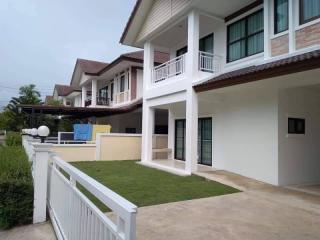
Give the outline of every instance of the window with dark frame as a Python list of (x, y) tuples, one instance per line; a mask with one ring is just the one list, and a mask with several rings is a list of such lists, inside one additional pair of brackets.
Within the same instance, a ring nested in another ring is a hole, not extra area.
[(288, 4), (288, 0), (274, 0), (274, 34), (277, 34), (288, 30), (289, 21), (288, 14), (289, 8)]
[(231, 62), (250, 56), (260, 53), (264, 51), (264, 22), (263, 9), (262, 9), (248, 16), (229, 25), (227, 31), (227, 62)]
[(120, 92), (124, 92), (125, 90), (125, 75), (122, 75), (120, 78)]
[(300, 25), (307, 23), (316, 19), (320, 18), (320, 0), (301, 0), (299, 1), (300, 9), (299, 13), (300, 17)]
[(113, 101), (114, 89), (114, 84), (112, 81), (111, 86), (110, 93), (111, 97), (110, 95), (110, 100)]
[(288, 118), (288, 134), (305, 134), (305, 119), (299, 118)]

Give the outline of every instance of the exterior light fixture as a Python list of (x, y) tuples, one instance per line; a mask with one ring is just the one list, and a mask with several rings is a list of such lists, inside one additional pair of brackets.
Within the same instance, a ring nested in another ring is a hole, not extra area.
[(50, 132), (49, 128), (46, 126), (40, 126), (37, 130), (38, 136), (40, 137), (41, 141), (41, 143), (44, 143), (45, 139), (45, 138), (49, 136)]
[(33, 128), (32, 130), (31, 128), (30, 134), (34, 137), (36, 137), (38, 135), (38, 131), (37, 128)]

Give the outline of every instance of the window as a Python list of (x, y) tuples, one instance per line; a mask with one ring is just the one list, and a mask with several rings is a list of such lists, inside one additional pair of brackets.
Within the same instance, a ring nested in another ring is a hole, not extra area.
[(125, 75), (122, 75), (120, 78), (120, 92), (124, 92), (125, 90)]
[(110, 94), (111, 96), (110, 97), (111, 101), (113, 101), (114, 89), (114, 84), (112, 81), (111, 85)]
[(254, 13), (228, 26), (228, 32), (227, 36), (228, 40), (227, 41), (228, 53), (227, 61), (230, 62), (238, 60), (264, 51), (264, 29), (263, 14), (263, 10), (259, 11)]
[(320, 18), (320, 0), (300, 0), (300, 24), (303, 24), (314, 20), (318, 18)]
[(182, 120), (176, 120), (175, 123), (175, 159), (180, 160), (185, 160), (185, 136), (186, 128), (185, 130), (186, 120), (184, 119)]
[(305, 134), (305, 119), (297, 118), (288, 118), (288, 134)]
[(185, 47), (181, 48), (182, 49), (177, 50), (176, 55), (178, 57), (186, 53), (187, 53), (188, 49), (186, 45)]
[[(210, 34), (204, 37), (199, 40), (199, 51), (207, 52), (209, 53), (213, 53), (214, 43), (213, 33)], [(188, 46), (186, 46), (182, 48), (178, 50), (177, 49), (176, 56), (178, 57), (188, 52)]]
[(209, 35), (200, 39), (199, 44), (199, 50), (203, 52), (213, 53), (213, 33)]
[(275, 0), (274, 3), (274, 32), (275, 34), (283, 32), (287, 30), (288, 30), (288, 0)]

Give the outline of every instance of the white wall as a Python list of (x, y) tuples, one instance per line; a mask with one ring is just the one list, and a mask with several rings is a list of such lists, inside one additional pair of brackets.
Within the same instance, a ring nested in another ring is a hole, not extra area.
[[(310, 87), (308, 88), (295, 88), (281, 91), (279, 97), (279, 185), (285, 185), (320, 182), (320, 99), (320, 89)], [(304, 118), (306, 126), (306, 134), (297, 136), (291, 135), (287, 136), (288, 122), (288, 117)]]
[(213, 93), (205, 99), (208, 102), (201, 101), (199, 105), (199, 115), (213, 115), (213, 167), (229, 171), (269, 183), (278, 185), (278, 148), (277, 137), (278, 131), (277, 126), (278, 122), (277, 113), (278, 115), (277, 102), (277, 91), (270, 89), (261, 89), (241, 88), (234, 91), (216, 94)]

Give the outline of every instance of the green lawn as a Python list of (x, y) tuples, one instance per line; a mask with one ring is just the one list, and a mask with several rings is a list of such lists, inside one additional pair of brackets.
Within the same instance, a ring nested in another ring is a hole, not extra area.
[[(106, 162), (100, 161), (98, 162), (80, 162), (72, 163), (73, 165), (98, 181), (138, 206), (139, 207), (179, 201), (195, 199), (221, 195), (239, 192), (238, 190), (233, 188), (213, 181), (209, 181), (201, 177), (195, 176), (190, 176), (184, 177), (175, 175), (154, 169), (142, 166), (133, 161), (116, 161)], [(107, 209), (91, 196), (89, 197), (103, 210)]]

